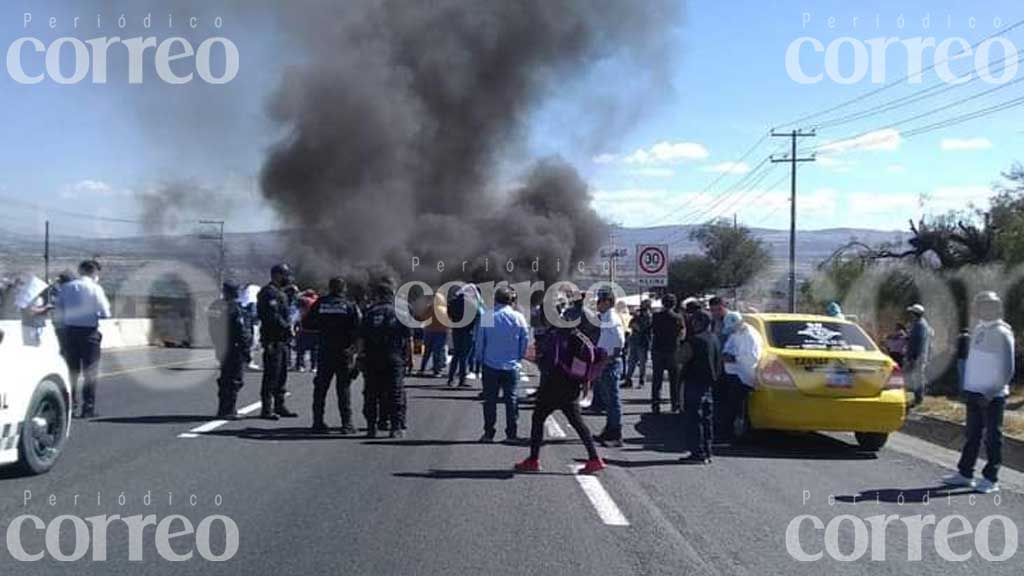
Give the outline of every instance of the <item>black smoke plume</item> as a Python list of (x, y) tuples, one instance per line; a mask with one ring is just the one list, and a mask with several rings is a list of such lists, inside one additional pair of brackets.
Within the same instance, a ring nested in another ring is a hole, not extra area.
[[(639, 63), (638, 79), (664, 88), (662, 68), (670, 58), (666, 49), (682, 8), (679, 2), (655, 0), (628, 2), (617, 0), (363, 0), (296, 10), (289, 22), (298, 32), (309, 61), (288, 71), (270, 105), (271, 115), (286, 133), (266, 159), (261, 176), (262, 192), (290, 228), (299, 230), (305, 262), (321, 271), (357, 274), (382, 267), (409, 278), (413, 256), (421, 258), (423, 277), (493, 278), (507, 276), (505, 265), (512, 258), (517, 277), (532, 275), (547, 280), (566, 275), (572, 262), (592, 257), (605, 236), (604, 224), (590, 206), (590, 189), (573, 168), (557, 158), (542, 159), (519, 175), (510, 161), (522, 152), (527, 120), (542, 102), (601, 62), (625, 54)], [(602, 116), (591, 118), (593, 133), (605, 134), (619, 116), (602, 101)], [(539, 257), (542, 270), (534, 275), (528, 266)], [(446, 261), (447, 270), (438, 276), (435, 265), (438, 260)], [(646, 103), (632, 103), (626, 118)], [(593, 142), (580, 142), (580, 149), (592, 148)], [(509, 174), (521, 183), (506, 184)]]

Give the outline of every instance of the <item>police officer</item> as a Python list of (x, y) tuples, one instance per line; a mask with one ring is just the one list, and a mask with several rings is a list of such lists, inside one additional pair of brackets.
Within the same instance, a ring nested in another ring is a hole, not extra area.
[(327, 432), (328, 428), (324, 421), (324, 413), (327, 394), (335, 377), (338, 381), (336, 389), (342, 424), (341, 434), (353, 434), (356, 430), (352, 423), (350, 388), (355, 364), (353, 356), (357, 342), (362, 315), (359, 309), (345, 294), (346, 285), (343, 279), (336, 277), (329, 280), (329, 294), (317, 300), (307, 315), (307, 325), (319, 333), (319, 354), (318, 371), (314, 380), (313, 419), (312, 431), (319, 433)]
[(364, 413), (368, 427), (367, 437), (372, 438), (376, 436), (378, 425), (388, 421), (391, 438), (404, 438), (406, 408), (403, 382), (406, 364), (411, 356), (411, 329), (399, 319), (395, 309), (394, 282), (389, 279), (382, 279), (374, 288), (373, 295), (375, 302), (366, 312), (361, 323), (361, 335), (363, 346), (360, 362), (364, 376)]
[(245, 317), (245, 313), (238, 301), (240, 287), (227, 281), (222, 288), (222, 299), (213, 302), (208, 310), (208, 329), (220, 366), (220, 375), (217, 382), (219, 405), (217, 414), (219, 418), (237, 419), (236, 405), (238, 392), (244, 385), (243, 371), (250, 358), (251, 336)]
[(285, 407), (286, 384), (289, 364), (290, 344), (293, 333), (290, 304), (285, 288), (293, 282), (290, 268), (285, 264), (278, 264), (271, 269), (271, 282), (262, 288), (257, 297), (257, 311), (260, 322), (260, 337), (264, 352), (263, 357), (264, 369), (261, 390), (261, 399), (262, 403), (261, 418), (275, 421), (280, 417), (292, 418), (298, 415)]

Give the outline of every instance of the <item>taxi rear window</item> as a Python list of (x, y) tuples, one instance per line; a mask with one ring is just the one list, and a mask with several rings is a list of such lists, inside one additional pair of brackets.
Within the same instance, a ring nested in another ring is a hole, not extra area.
[(772, 321), (766, 323), (766, 331), (769, 342), (773, 348), (810, 350), (876, 351), (876, 347), (870, 339), (857, 325), (838, 322)]

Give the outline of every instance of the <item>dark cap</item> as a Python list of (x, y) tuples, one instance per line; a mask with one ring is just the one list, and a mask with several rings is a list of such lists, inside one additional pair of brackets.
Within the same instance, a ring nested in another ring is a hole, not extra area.
[(290, 268), (287, 264), (282, 263), (276, 265), (271, 268), (271, 275), (278, 275), (291, 276), (292, 272)]
[(494, 296), (495, 302), (499, 304), (508, 305), (512, 304), (516, 298), (516, 293), (513, 288), (506, 286), (501, 286), (496, 289)]
[(236, 298), (240, 292), (240, 287), (238, 283), (227, 281), (222, 284), (222, 293), (225, 295), (232, 295)]

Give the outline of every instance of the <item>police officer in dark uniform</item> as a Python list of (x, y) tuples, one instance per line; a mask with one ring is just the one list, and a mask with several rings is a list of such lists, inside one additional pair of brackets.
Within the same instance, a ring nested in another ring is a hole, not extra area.
[(365, 312), (361, 326), (361, 335), (363, 347), (360, 362), (364, 377), (364, 415), (367, 421), (369, 438), (375, 437), (379, 425), (387, 421), (392, 439), (404, 437), (406, 409), (404, 386), (403, 382), (406, 364), (411, 355), (411, 344), (412, 330), (399, 319), (395, 309), (394, 282), (389, 279), (383, 279), (374, 288), (374, 304)]
[(245, 313), (238, 301), (239, 287), (235, 283), (225, 282), (222, 288), (222, 298), (212, 303), (208, 310), (208, 329), (220, 367), (220, 375), (217, 382), (219, 403), (217, 417), (234, 419), (239, 416), (236, 411), (237, 394), (244, 384), (243, 371), (250, 358), (251, 336), (245, 317)]
[(307, 324), (319, 333), (319, 349), (318, 372), (314, 379), (313, 418), (312, 430), (317, 433), (328, 432), (324, 419), (324, 413), (327, 394), (335, 377), (337, 378), (337, 396), (342, 425), (341, 434), (353, 434), (356, 430), (352, 423), (350, 388), (355, 365), (354, 355), (359, 333), (362, 315), (359, 309), (345, 294), (345, 283), (343, 279), (336, 277), (329, 280), (329, 294), (317, 300), (309, 312), (307, 318)]
[(289, 364), (290, 349), (289, 345), (293, 335), (293, 330), (290, 311), (290, 301), (284, 289), (292, 283), (291, 269), (283, 263), (273, 267), (271, 271), (271, 282), (262, 288), (257, 297), (257, 311), (260, 321), (260, 338), (264, 350), (263, 357), (264, 369), (261, 390), (261, 399), (262, 403), (261, 418), (275, 421), (280, 417), (292, 418), (298, 415), (285, 407), (286, 384)]

